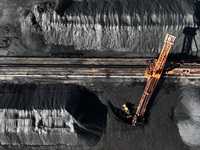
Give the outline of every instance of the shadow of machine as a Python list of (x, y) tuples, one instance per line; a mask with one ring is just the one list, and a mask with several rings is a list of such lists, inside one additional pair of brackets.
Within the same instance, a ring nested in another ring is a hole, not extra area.
[[(182, 55), (186, 57), (186, 56), (190, 55), (197, 56), (198, 54), (199, 49), (197, 43), (196, 38), (195, 40), (196, 30), (197, 32), (198, 28), (189, 27), (185, 27), (183, 31), (183, 34), (185, 34), (183, 45), (182, 50)], [(192, 47), (192, 42), (193, 40), (197, 51), (196, 50), (196, 54), (193, 54)]]
[[(198, 58), (198, 53), (200, 49), (198, 46), (198, 44), (197, 40), (195, 36), (197, 35), (197, 30), (199, 30), (200, 28), (189, 27), (185, 27), (183, 30), (184, 37), (182, 49), (181, 53), (171, 54), (169, 54), (167, 61), (167, 62), (171, 62), (178, 63), (188, 62), (190, 63), (200, 61), (196, 58)], [(172, 70), (173, 69), (179, 66), (170, 66)], [(167, 67), (169, 67), (169, 64), (166, 64)], [(195, 49), (194, 51), (194, 47), (195, 45)], [(194, 44), (194, 46), (191, 45)]]
[[(183, 31), (183, 34), (185, 34), (182, 50), (182, 56), (188, 57), (186, 56), (190, 55), (197, 56), (198, 54), (199, 49), (197, 43), (195, 36), (196, 36), (196, 32), (199, 28), (200, 30), (200, 2), (199, 0), (195, 0), (194, 3), (195, 9), (193, 17), (194, 15), (194, 23), (195, 23), (197, 27), (196, 28), (192, 27), (185, 27)], [(196, 50), (196, 54), (193, 54), (192, 47), (192, 42), (193, 40), (197, 51)]]
[(194, 0), (195, 9), (194, 16), (194, 20), (198, 27), (200, 28), (200, 1), (198, 0)]

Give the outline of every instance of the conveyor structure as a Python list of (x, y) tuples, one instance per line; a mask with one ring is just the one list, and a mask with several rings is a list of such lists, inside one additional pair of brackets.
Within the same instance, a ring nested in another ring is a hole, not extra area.
[(138, 124), (138, 118), (139, 120), (143, 119), (146, 109), (148, 103), (151, 97), (158, 82), (161, 76), (167, 59), (171, 46), (174, 44), (176, 37), (172, 35), (166, 34), (164, 41), (164, 45), (161, 52), (159, 58), (156, 60), (155, 58), (153, 61), (149, 62), (149, 67), (148, 67), (146, 72), (147, 78), (147, 83), (143, 93), (139, 104), (137, 108), (137, 110), (132, 120), (132, 125), (135, 126)]

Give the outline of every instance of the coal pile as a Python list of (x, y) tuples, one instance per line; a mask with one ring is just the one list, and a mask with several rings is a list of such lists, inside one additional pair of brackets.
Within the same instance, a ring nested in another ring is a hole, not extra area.
[[(172, 34), (177, 37), (174, 47), (171, 52), (174, 54), (182, 52), (185, 36), (188, 36), (182, 31), (186, 28), (194, 28), (198, 30), (199, 22), (199, 2), (184, 0), (171, 0), (163, 2), (159, 0), (141, 2), (140, 0), (119, 0), (115, 1), (107, 0), (102, 1), (92, 0), (64, 1), (60, 0), (59, 2), (55, 1), (36, 2), (24, 1), (24, 4), (14, 2), (10, 0), (7, 2), (0, 2), (1, 14), (0, 30), (4, 34), (0, 34), (0, 47), (1, 51), (0, 56), (43, 56), (76, 57), (144, 57), (148, 56), (155, 57), (159, 54), (163, 44), (163, 39), (166, 33)], [(198, 32), (192, 37), (190, 37), (191, 41), (189, 41), (194, 55), (198, 52), (200, 34)]]
[(179, 132), (183, 140), (186, 144), (191, 146), (193, 147), (197, 147), (197, 150), (200, 145), (199, 135), (200, 131), (199, 124), (200, 126), (200, 108), (199, 110), (200, 104), (200, 99), (199, 86), (192, 86), (190, 85), (183, 88), (180, 97), (181, 102), (178, 104), (175, 110), (175, 116), (179, 130)]
[(20, 143), (21, 146), (25, 145), (32, 146), (55, 146), (54, 148), (59, 145), (60, 148), (64, 148), (71, 147), (76, 149), (89, 148), (96, 146), (103, 134), (106, 122), (107, 110), (106, 106), (101, 103), (97, 97), (97, 96), (87, 90), (83, 87), (76, 85), (42, 85), (24, 84), (20, 85), (4, 84), (0, 86), (1, 90), (0, 95), (1, 100), (0, 105), (1, 117), (0, 128), (1, 136), (0, 140), (2, 146), (13, 145), (17, 148)]
[[(159, 0), (150, 2), (132, 1), (129, 0), (125, 1), (75, 1), (67, 8), (62, 16), (58, 14), (54, 10), (53, 4), (41, 3), (33, 5), (29, 12), (25, 11), (20, 18), (21, 20), (21, 29), (24, 35), (24, 39), (28, 45), (30, 31), (36, 34), (43, 34), (46, 44), (52, 44), (69, 46), (73, 45), (75, 50), (111, 51), (119, 52), (150, 53), (159, 53), (159, 51), (162, 47), (163, 37), (168, 32), (178, 37), (178, 42), (176, 42), (176, 48), (174, 49), (174, 53), (181, 52), (182, 42), (182, 30), (186, 27), (193, 27), (194, 23), (193, 19), (194, 9), (193, 3), (188, 1), (171, 0), (165, 3), (160, 3)], [(46, 7), (51, 6), (53, 7)]]

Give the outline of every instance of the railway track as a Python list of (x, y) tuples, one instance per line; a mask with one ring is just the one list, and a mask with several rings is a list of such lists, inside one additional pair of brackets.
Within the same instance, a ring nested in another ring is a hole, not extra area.
[(72, 75), (87, 76), (122, 76), (130, 76), (139, 75), (140, 73), (145, 71), (147, 59), (125, 59), (117, 58), (113, 59), (107, 58), (0, 58), (0, 75), (61, 75), (68, 76)]
[[(87, 79), (95, 79), (99, 78), (108, 80), (113, 79), (119, 80), (120, 79), (144, 79), (146, 78), (144, 74), (146, 69), (146, 62), (153, 58), (144, 58), (146, 59), (140, 58), (36, 58), (30, 57), (26, 58), (10, 57), (0, 57), (0, 80), (18, 78), (22, 77), (23, 78), (27, 77), (30, 78), (44, 78), (48, 80), (48, 78), (54, 79), (65, 80), (71, 80), (75, 79), (77, 80), (86, 78)], [(192, 66), (188, 64), (184, 66), (183, 64), (179, 65), (179, 69), (184, 69), (185, 66), (197, 71), (188, 75), (188, 78), (200, 78), (200, 65)], [(173, 77), (184, 78), (180, 74), (169, 74), (164, 76), (168, 78), (175, 78)]]

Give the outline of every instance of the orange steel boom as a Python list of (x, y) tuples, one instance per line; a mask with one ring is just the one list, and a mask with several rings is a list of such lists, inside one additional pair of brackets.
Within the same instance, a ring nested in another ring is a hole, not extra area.
[(154, 60), (154, 62), (150, 64), (150, 66), (151, 67), (147, 68), (147, 72), (146, 72), (148, 76), (147, 83), (141, 98), (139, 105), (138, 105), (136, 113), (133, 117), (132, 121), (132, 125), (134, 126), (137, 124), (138, 120), (138, 118), (142, 119), (146, 110), (147, 105), (158, 82), (161, 76), (167, 59), (171, 46), (173, 45), (176, 38), (177, 37), (167, 34), (166, 35), (164, 41), (164, 45), (161, 52), (159, 57), (158, 60)]

